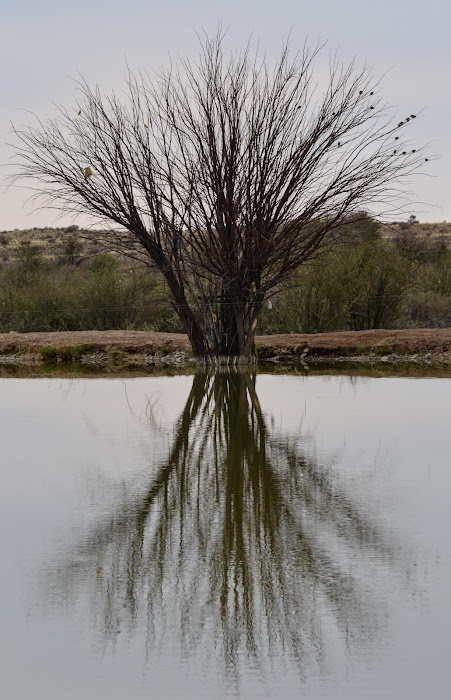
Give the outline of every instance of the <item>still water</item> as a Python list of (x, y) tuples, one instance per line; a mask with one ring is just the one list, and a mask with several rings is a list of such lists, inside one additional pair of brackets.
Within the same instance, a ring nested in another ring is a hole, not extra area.
[(451, 697), (451, 618), (451, 379), (425, 379), (274, 376), (223, 373), (213, 376), (73, 380), (61, 379), (0, 379), (0, 696), (5, 699), (86, 700), (193, 698), (344, 698), (443, 699)]

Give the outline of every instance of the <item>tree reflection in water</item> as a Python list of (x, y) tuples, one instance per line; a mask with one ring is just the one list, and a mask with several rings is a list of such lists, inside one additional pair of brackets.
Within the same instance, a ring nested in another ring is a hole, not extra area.
[(92, 595), (92, 609), (105, 640), (114, 640), (119, 632), (146, 630), (148, 650), (161, 648), (166, 642), (179, 647), (183, 656), (212, 654), (223, 662), (230, 677), (239, 677), (241, 663), (268, 670), (277, 656), (295, 660), (303, 674), (309, 665), (323, 665), (327, 637), (339, 635), (349, 647), (373, 639), (384, 617), (376, 582), (395, 572), (408, 573), (399, 546), (356, 504), (344, 485), (302, 442), (276, 433), (264, 418), (255, 389), (255, 377), (243, 372), (196, 373), (189, 397), (178, 422), (168, 457), (152, 472), (146, 492), (124, 497), (111, 516), (97, 521), (83, 542), (56, 571), (56, 592)]

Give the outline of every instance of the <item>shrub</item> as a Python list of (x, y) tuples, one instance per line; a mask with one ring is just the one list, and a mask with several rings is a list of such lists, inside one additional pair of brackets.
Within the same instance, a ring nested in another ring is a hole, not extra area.
[(63, 264), (76, 265), (80, 264), (82, 259), (81, 255), (83, 248), (83, 243), (77, 236), (71, 235), (64, 240), (58, 247), (60, 259)]
[(367, 235), (360, 235), (360, 239), (348, 242), (314, 263), (300, 269), (291, 282), (290, 287), (279, 291), (272, 300), (270, 310), (267, 306), (261, 315), (260, 333), (295, 332), (316, 333), (343, 330), (360, 330), (395, 326), (404, 295), (411, 284), (412, 264), (404, 259), (398, 251), (380, 239), (376, 232), (372, 231)]
[(59, 361), (66, 362), (71, 362), (80, 360), (85, 351), (81, 346), (75, 345), (64, 345), (62, 346), (43, 346), (40, 350), (42, 357), (49, 362), (55, 362)]
[[(361, 215), (350, 230), (346, 240), (314, 261), (299, 268), (288, 285), (278, 290), (263, 309), (258, 326), (259, 333), (319, 332), (388, 327), (451, 326), (451, 254), (443, 239), (421, 239), (413, 234), (413, 244), (381, 240), (377, 224)], [(29, 241), (21, 242), (10, 260), (4, 255), (0, 269), (0, 332), (80, 330), (136, 329), (175, 332), (182, 331), (181, 324), (170, 303), (165, 283), (159, 274), (143, 265), (124, 263), (108, 253), (89, 258), (94, 249), (80, 249), (77, 237), (72, 235), (59, 244), (59, 259), (50, 261), (43, 258), (40, 248)]]
[(42, 346), (40, 349), (40, 353), (44, 359), (51, 362), (56, 361), (57, 357), (56, 350), (53, 346)]
[(367, 243), (353, 250), (349, 251), (343, 261), (342, 284), (343, 283), (346, 308), (347, 327), (352, 330), (364, 330), (374, 328), (390, 328), (396, 325), (399, 311), (404, 294), (411, 283), (411, 277), (412, 265), (408, 264), (396, 250), (385, 243), (380, 241), (373, 243)]
[(20, 332), (69, 330), (148, 329), (166, 331), (181, 331), (180, 324), (168, 301), (168, 295), (160, 277), (147, 268), (135, 266), (126, 268), (111, 256), (104, 255), (88, 264), (74, 265), (61, 264), (61, 259), (53, 262), (44, 261), (36, 251), (26, 246), (14, 261), (0, 269), (0, 332), (16, 331)]
[(443, 328), (451, 326), (451, 294), (443, 294), (432, 291), (417, 290), (407, 295), (403, 303), (402, 312), (400, 316), (400, 326), (407, 328), (418, 328), (422, 327)]

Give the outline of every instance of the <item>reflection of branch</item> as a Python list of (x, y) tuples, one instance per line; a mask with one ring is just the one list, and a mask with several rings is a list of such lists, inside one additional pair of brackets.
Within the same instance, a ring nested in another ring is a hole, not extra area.
[(399, 567), (399, 553), (382, 531), (357, 509), (350, 496), (323, 470), (316, 457), (303, 453), (299, 445), (279, 434), (270, 434), (255, 391), (255, 378), (243, 372), (223, 372), (212, 375), (200, 373), (194, 377), (192, 389), (179, 420), (170, 453), (160, 465), (146, 492), (123, 503), (113, 516), (96, 524), (79, 548), (76, 567), (70, 561), (58, 568), (58, 583), (61, 588), (92, 586), (106, 637), (115, 636), (124, 625), (134, 629), (146, 617), (149, 640), (159, 646), (166, 630), (176, 631), (184, 653), (190, 653), (204, 643), (211, 650), (220, 648), (229, 671), (238, 671), (239, 654), (244, 653), (263, 668), (277, 650), (296, 659), (301, 667), (310, 654), (320, 663), (324, 653), (323, 618), (326, 612), (348, 639), (372, 636), (378, 627), (379, 613), (368, 591), (369, 566)]

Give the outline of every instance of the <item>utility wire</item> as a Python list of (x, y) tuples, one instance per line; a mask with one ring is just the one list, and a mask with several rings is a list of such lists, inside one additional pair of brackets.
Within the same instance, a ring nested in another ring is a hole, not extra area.
[[(53, 313), (57, 314), (62, 313), (70, 313), (78, 311), (101, 311), (126, 310), (149, 310), (163, 304), (172, 305), (172, 301), (167, 301), (155, 302), (144, 305), (99, 306), (91, 307), (75, 307), (47, 309), (0, 309), (0, 314), (26, 314)], [(188, 304), (182, 305), (177, 303), (177, 308), (206, 309), (210, 309), (216, 306), (224, 307), (231, 306), (235, 307), (244, 306), (250, 306), (252, 302), (219, 302), (210, 304), (204, 303)], [(401, 294), (382, 295), (370, 295), (361, 300), (357, 300), (351, 301), (352, 305), (359, 305), (364, 306), (370, 301), (382, 299), (401, 299), (405, 295)], [(277, 312), (277, 301), (272, 300), (274, 305), (270, 309)], [(333, 303), (334, 299), (329, 302)]]

